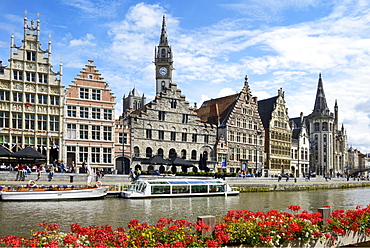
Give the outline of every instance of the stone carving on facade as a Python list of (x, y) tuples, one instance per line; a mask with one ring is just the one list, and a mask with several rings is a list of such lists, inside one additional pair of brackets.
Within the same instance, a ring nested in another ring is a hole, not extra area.
[(14, 83), (13, 85), (13, 89), (19, 90), (23, 90), (23, 84), (21, 83)]
[(19, 62), (14, 63), (14, 67), (13, 65), (14, 69), (21, 69), (19, 70), (23, 69), (23, 67), (21, 63)]
[(36, 88), (35, 84), (26, 84), (25, 89), (25, 91), (29, 91), (34, 92)]
[(40, 113), (46, 113), (47, 112), (47, 108), (43, 106), (38, 106), (37, 108), (37, 112)]
[(59, 89), (55, 87), (50, 87), (50, 93), (53, 94), (59, 94)]
[(1, 81), (0, 84), (0, 88), (5, 89), (9, 89), (10, 86), (9, 83)]
[(16, 103), (12, 103), (12, 110), (17, 111), (22, 111), (22, 104)]
[(8, 103), (1, 103), (0, 105), (0, 109), (3, 110), (9, 110), (10, 106), (10, 104)]

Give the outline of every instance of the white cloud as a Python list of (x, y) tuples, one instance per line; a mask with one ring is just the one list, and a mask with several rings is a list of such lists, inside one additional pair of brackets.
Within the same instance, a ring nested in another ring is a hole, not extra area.
[(86, 34), (86, 36), (80, 39), (74, 39), (69, 41), (69, 45), (70, 47), (79, 46), (85, 46), (83, 47), (89, 46), (93, 46), (97, 45), (93, 42), (95, 39), (95, 37), (91, 34)]

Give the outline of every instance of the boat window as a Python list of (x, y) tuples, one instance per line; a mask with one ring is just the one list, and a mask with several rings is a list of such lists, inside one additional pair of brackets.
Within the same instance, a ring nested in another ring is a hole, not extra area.
[(137, 184), (133, 183), (129, 185), (128, 190), (132, 190), (130, 191), (135, 190), (136, 185)]
[(184, 185), (182, 186), (172, 186), (172, 194), (190, 193), (190, 186)]
[(157, 185), (153, 185), (151, 188), (151, 194), (170, 194), (170, 186), (168, 185), (162, 185), (164, 186), (160, 185), (161, 186)]
[(225, 188), (224, 185), (210, 185), (209, 192), (225, 192)]
[(146, 181), (150, 184), (169, 184), (169, 182), (165, 181), (156, 181), (150, 182), (152, 181)]
[(194, 193), (207, 193), (208, 189), (207, 190), (208, 186), (206, 185), (192, 185), (191, 188), (191, 192)]
[(182, 181), (169, 181), (170, 184), (187, 184), (190, 182)]

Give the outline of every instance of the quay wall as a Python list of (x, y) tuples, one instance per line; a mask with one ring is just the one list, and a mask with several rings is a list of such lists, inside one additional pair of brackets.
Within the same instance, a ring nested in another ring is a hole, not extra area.
[[(298, 191), (328, 189), (339, 189), (363, 187), (370, 187), (370, 181), (364, 180), (359, 181), (351, 179), (348, 181), (343, 178), (335, 178), (327, 181), (323, 178), (314, 178), (308, 181), (302, 178), (296, 180), (282, 181), (278, 182), (276, 178), (265, 178), (267, 177), (255, 178), (226, 177), (225, 179), (230, 185), (232, 187), (242, 192), (259, 192), (282, 191)], [(65, 184), (86, 185), (86, 174), (76, 173), (55, 173), (52, 181), (48, 181), (48, 177), (47, 173), (43, 173), (37, 184)], [(15, 181), (17, 173), (16, 171), (0, 171), (0, 185), (12, 185), (16, 184), (20, 185), (25, 184), (30, 180), (37, 180), (37, 173), (33, 172), (26, 177), (24, 181)], [(123, 186), (129, 184), (130, 182), (128, 175), (105, 174), (104, 177), (97, 179), (105, 185), (119, 185)], [(141, 179), (147, 179), (164, 178), (159, 176), (152, 176), (142, 175)], [(188, 178), (190, 177), (176, 176), (166, 176), (165, 178)], [(213, 179), (210, 177), (194, 177), (191, 178)]]

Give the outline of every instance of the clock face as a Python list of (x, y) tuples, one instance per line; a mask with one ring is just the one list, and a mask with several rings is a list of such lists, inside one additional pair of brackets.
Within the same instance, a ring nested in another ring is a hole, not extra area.
[(162, 75), (166, 75), (167, 73), (167, 68), (163, 67), (162, 66), (159, 70), (159, 73)]

